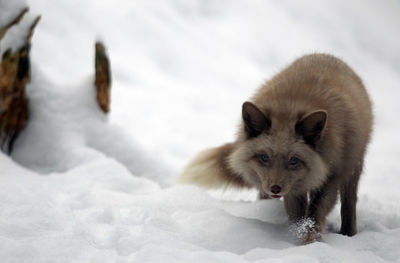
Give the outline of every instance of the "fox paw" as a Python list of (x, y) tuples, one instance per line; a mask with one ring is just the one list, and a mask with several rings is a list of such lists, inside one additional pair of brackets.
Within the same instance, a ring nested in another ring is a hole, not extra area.
[(315, 230), (313, 230), (304, 234), (301, 238), (302, 241), (306, 244), (312, 243), (317, 241), (321, 241), (322, 237), (321, 233)]
[(316, 241), (320, 241), (322, 238), (321, 232), (318, 230), (319, 228), (314, 220), (310, 218), (304, 218), (302, 219), (297, 221), (290, 225), (289, 229), (292, 234), (304, 243), (308, 244)]

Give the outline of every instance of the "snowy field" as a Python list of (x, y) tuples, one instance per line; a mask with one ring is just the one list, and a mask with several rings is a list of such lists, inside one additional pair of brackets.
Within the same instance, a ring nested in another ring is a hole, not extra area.
[[(399, 104), (400, 88), (400, 2), (395, 0), (279, 1), (178, 0), (160, 1), (86, 0), (0, 0), (0, 26), (27, 4), (31, 10), (26, 19), (29, 23), (37, 14), (43, 15), (33, 37), (32, 56), (32, 81), (28, 88), (31, 114), (30, 122), (17, 141), (12, 158), (0, 153), (0, 262), (11, 262), (294, 262), (400, 262), (400, 169)], [(183, 167), (199, 150), (233, 140), (240, 118), (241, 105), (263, 82), (299, 56), (312, 52), (329, 52), (345, 60), (363, 79), (374, 103), (375, 126), (359, 191), (358, 216), (359, 233), (351, 238), (336, 234), (340, 224), (339, 206), (328, 216), (328, 229), (322, 241), (306, 245), (300, 244), (289, 231), (282, 200), (254, 201), (255, 193), (220, 194), (189, 186), (174, 185), (174, 181)], [(105, 42), (110, 57), (113, 76), (111, 113), (106, 117), (96, 108), (93, 84), (94, 42), (97, 38)], [(11, 30), (10, 35), (1, 42), (0, 49), (14, 45), (13, 40), (19, 34)]]

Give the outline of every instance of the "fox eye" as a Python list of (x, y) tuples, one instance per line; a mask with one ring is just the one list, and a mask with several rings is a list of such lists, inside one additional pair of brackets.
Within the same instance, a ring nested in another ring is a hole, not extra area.
[(295, 166), (300, 163), (300, 160), (296, 157), (291, 157), (289, 160), (289, 165), (291, 166)]
[(265, 163), (267, 163), (269, 160), (270, 159), (268, 155), (266, 154), (261, 154), (260, 156), (260, 160)]

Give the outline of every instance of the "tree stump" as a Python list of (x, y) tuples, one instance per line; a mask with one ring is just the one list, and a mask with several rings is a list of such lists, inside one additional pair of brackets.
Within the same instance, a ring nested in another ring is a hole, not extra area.
[[(2, 151), (8, 154), (12, 152), (13, 146), (16, 139), (25, 126), (29, 116), (28, 107), (28, 101), (25, 88), (30, 79), (30, 60), (29, 55), (33, 31), (40, 19), (40, 16), (34, 20), (29, 29), (26, 36), (24, 45), (16, 51), (9, 49), (2, 54), (2, 60), (0, 64), (0, 146)], [(106, 54), (104, 45), (100, 42), (96, 42), (95, 47), (95, 84), (97, 93), (96, 97), (99, 106), (104, 113), (108, 113), (110, 109), (110, 99), (111, 77), (109, 60)], [(29, 9), (25, 7), (18, 15), (2, 28), (0, 28), (0, 41), (6, 34), (8, 29), (20, 22)]]
[(96, 42), (95, 45), (95, 83), (97, 94), (97, 101), (99, 106), (104, 113), (108, 113), (110, 109), (110, 94), (111, 82), (110, 65), (108, 58), (106, 54), (104, 45), (100, 42)]
[[(30, 27), (26, 37), (24, 45), (14, 52), (10, 49), (6, 50), (2, 56), (2, 60), (0, 64), (0, 146), (2, 151), (8, 154), (12, 152), (13, 145), (17, 137), (24, 127), (28, 118), (28, 100), (26, 96), (25, 86), (30, 80), (30, 63), (29, 54), (31, 43), (31, 38), (35, 27), (40, 19), (39, 15), (34, 21)], [(3, 38), (9, 28), (18, 23), (28, 11), (28, 8), (24, 8), (10, 23), (0, 30), (0, 40)]]

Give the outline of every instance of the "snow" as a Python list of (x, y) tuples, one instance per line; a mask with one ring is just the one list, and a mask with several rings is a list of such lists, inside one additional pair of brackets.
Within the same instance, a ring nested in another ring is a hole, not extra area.
[[(180, 0), (158, 1), (72, 1), (28, 0), (31, 12), (26, 15), (26, 25), (38, 14), (43, 15), (32, 39), (32, 80), (28, 88), (31, 114), (28, 125), (17, 141), (12, 158), (0, 153), (0, 257), (3, 262), (368, 262), (400, 262), (400, 205), (398, 156), (400, 156), (398, 130), (400, 67), (400, 38), (398, 33), (400, 4), (395, 0), (379, 1), (261, 1), (186, 1)], [(184, 165), (200, 150), (233, 140), (240, 118), (241, 104), (251, 96), (259, 85), (297, 57), (314, 51), (332, 53), (348, 62), (363, 79), (374, 103), (375, 128), (360, 186), (358, 208), (358, 234), (351, 238), (336, 234), (341, 224), (338, 205), (328, 217), (328, 229), (320, 242), (304, 245), (297, 240), (295, 231), (288, 226), (282, 200), (255, 200), (256, 192), (234, 191), (223, 194), (189, 186), (174, 185), (174, 181)], [(105, 117), (96, 106), (93, 83), (94, 41), (103, 39), (110, 57), (113, 77), (111, 114)], [(0, 0), (0, 24), (3, 25), (23, 8), (25, 2)], [(16, 47), (20, 32), (16, 26), (0, 43), (2, 52), (6, 46)]]

